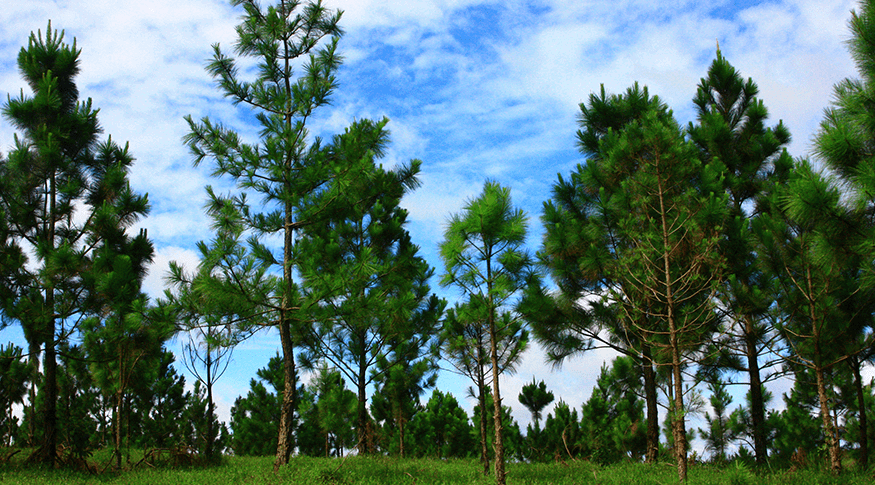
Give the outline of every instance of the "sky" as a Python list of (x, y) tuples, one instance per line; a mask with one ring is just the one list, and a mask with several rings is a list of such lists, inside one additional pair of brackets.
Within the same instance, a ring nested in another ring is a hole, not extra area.
[[(439, 276), (444, 269), (437, 252), (448, 219), (480, 192), (487, 178), (510, 188), (514, 204), (529, 215), (528, 249), (537, 252), (542, 238), (541, 209), (559, 175), (567, 176), (584, 160), (576, 148), (579, 106), (602, 87), (609, 93), (620, 93), (637, 81), (665, 100), (683, 126), (696, 118), (691, 98), (719, 48), (726, 59), (757, 84), (773, 125), (782, 120), (793, 136), (788, 152), (795, 157), (809, 157), (813, 138), (836, 83), (857, 73), (846, 47), (850, 11), (858, 5), (852, 0), (723, 1), (663, 0), (324, 0), (326, 7), (343, 10), (340, 51), (344, 58), (331, 104), (312, 120), (312, 133), (328, 138), (357, 119), (389, 117), (392, 142), (382, 162), (387, 168), (415, 159), (422, 159), (421, 186), (401, 202), (409, 212), (409, 232)], [(157, 253), (144, 288), (153, 297), (162, 296), (168, 263), (176, 260), (192, 270), (197, 263), (196, 241), (210, 239), (209, 222), (203, 211), (206, 184), (225, 192), (233, 188), (229, 180), (212, 178), (209, 162), (195, 168), (181, 138), (188, 132), (183, 116), (210, 116), (255, 141), (251, 112), (224, 99), (204, 67), (216, 42), (230, 53), (242, 11), (221, 0), (27, 0), (3, 0), (0, 21), (0, 96), (17, 97), (25, 87), (15, 61), (31, 32), (45, 31), (48, 21), (81, 49), (80, 99), (91, 98), (105, 132), (118, 142), (127, 143), (137, 160), (129, 176), (133, 189), (149, 196), (152, 212), (136, 226), (147, 229)], [(614, 355), (607, 351), (595, 351), (554, 368), (535, 345), (525, 355), (515, 375), (501, 377), (502, 397), (524, 429), (532, 418), (516, 398), (523, 384), (542, 379), (554, 394), (578, 409), (591, 393), (601, 366)], [(216, 384), (220, 417), (226, 422), (235, 397), (246, 394), (249, 380), (280, 349), (277, 334), (263, 333), (236, 348), (229, 372)], [(465, 397), (469, 382), (443, 371), (437, 387), (452, 392), (470, 413), (474, 401)], [(10, 151), (14, 129), (0, 118), (0, 154)], [(23, 342), (19, 328), (0, 329), (0, 341)], [(460, 295), (439, 285), (435, 277), (432, 288), (453, 303)], [(786, 384), (772, 385), (778, 407)]]

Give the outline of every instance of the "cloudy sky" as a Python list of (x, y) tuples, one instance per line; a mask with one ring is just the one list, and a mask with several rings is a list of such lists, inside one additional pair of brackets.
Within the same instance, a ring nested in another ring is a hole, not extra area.
[[(430, 263), (441, 271), (437, 250), (448, 217), (479, 193), (486, 178), (510, 187), (514, 201), (530, 218), (529, 248), (537, 251), (542, 233), (538, 217), (558, 174), (568, 175), (583, 159), (574, 147), (579, 105), (603, 85), (609, 93), (620, 93), (636, 81), (667, 101), (682, 125), (694, 119), (691, 97), (714, 57), (718, 41), (725, 59), (757, 83), (773, 124), (782, 119), (793, 135), (791, 155), (808, 156), (811, 140), (837, 81), (856, 74), (846, 47), (852, 0), (699, 1), (625, 0), (326, 0), (327, 7), (343, 9), (341, 51), (345, 59), (339, 74), (340, 88), (312, 126), (313, 133), (325, 136), (340, 132), (355, 119), (389, 117), (393, 141), (383, 164), (389, 166), (415, 158), (422, 159), (421, 187), (402, 202), (410, 212), (412, 237)], [(195, 241), (211, 237), (203, 210), (205, 184), (228, 188), (228, 182), (211, 178), (208, 164), (195, 168), (181, 139), (186, 133), (185, 115), (209, 116), (246, 133), (254, 133), (247, 113), (222, 98), (204, 68), (214, 42), (230, 48), (242, 11), (221, 0), (31, 0), (4, 2), (0, 20), (0, 94), (17, 96), (26, 86), (17, 71), (16, 56), (32, 31), (45, 30), (48, 20), (81, 48), (80, 97), (93, 99), (106, 134), (127, 143), (137, 160), (130, 177), (134, 189), (149, 194), (153, 210), (141, 223), (157, 247), (157, 256), (145, 286), (152, 296), (161, 296), (168, 261), (175, 260), (192, 267), (196, 264)], [(524, 427), (530, 415), (516, 400), (520, 387), (534, 378), (543, 379), (556, 395), (577, 408), (588, 398), (606, 351), (568, 362), (558, 371), (545, 364), (542, 352), (531, 350), (515, 376), (503, 378), (503, 395)], [(266, 333), (236, 349), (232, 369), (218, 385), (223, 420), (237, 395), (246, 393), (249, 380), (279, 348), (277, 336)], [(438, 384), (463, 400), (468, 383), (445, 373)], [(0, 152), (7, 153), (12, 143), (13, 129), (0, 119)], [(0, 341), (20, 341), (20, 331), (10, 328), (0, 331)], [(458, 296), (447, 289), (439, 291), (452, 301)]]

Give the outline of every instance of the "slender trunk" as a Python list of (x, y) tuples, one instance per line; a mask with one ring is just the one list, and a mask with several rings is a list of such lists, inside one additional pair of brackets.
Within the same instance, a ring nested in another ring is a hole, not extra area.
[(123, 393), (119, 390), (116, 394), (114, 415), (114, 443), (116, 462), (116, 468), (121, 470), (121, 443), (122, 439), (121, 426), (123, 398)]
[(486, 412), (485, 377), (482, 365), (478, 365), (479, 373), (478, 380), (479, 395), (478, 395), (480, 410), (480, 423), (481, 461), (483, 465), (484, 476), (489, 474), (489, 460), (487, 442), (487, 423)]
[(37, 384), (40, 380), (39, 358), (40, 344), (36, 339), (29, 343), (29, 350), (30, 354), (29, 359), (31, 367), (31, 381), (29, 391), (29, 401), (27, 409), (29, 410), (28, 429), (28, 446), (35, 446), (35, 434), (37, 415), (36, 407), (37, 399)]
[[(493, 446), (495, 455), (494, 466), (496, 482), (497, 485), (504, 485), (506, 482), (504, 462), (504, 454), (503, 431), (500, 386), (500, 371), (498, 359), (498, 344), (497, 331), (495, 321), (495, 311), (490, 291), (489, 314), (489, 326), (491, 345), (491, 358), (493, 382), (494, 422), (494, 428), (495, 434)], [(487, 274), (490, 275), (489, 266), (489, 260), (487, 260)]]
[(656, 381), (656, 374), (654, 370), (652, 361), (651, 350), (649, 346), (643, 346), (643, 358), (641, 363), (643, 372), (645, 399), (647, 411), (647, 434), (646, 463), (656, 463), (659, 451), (659, 422), (658, 397)]
[(55, 326), (53, 289), (47, 291), (47, 310), (52, 313), (46, 320), (44, 352), (44, 377), (45, 399), (43, 421), (44, 438), (39, 460), (52, 468), (55, 466), (57, 455), (57, 414), (56, 409), (58, 397), (57, 388), (57, 371), (56, 352), (54, 340)]
[[(274, 465), (274, 471), (283, 465), (287, 464), (294, 448), (294, 416), (297, 404), (296, 371), (294, 351), (295, 345), (292, 334), (290, 313), (292, 304), (291, 297), (293, 287), (292, 264), (292, 253), (294, 232), (292, 228), (293, 216), (293, 207), (287, 203), (285, 209), (285, 217), (283, 267), (283, 274), (284, 292), (280, 314), (279, 328), (281, 344), (283, 355), (284, 387), (281, 408), (277, 449)], [(291, 123), (287, 118), (286, 122)]]
[[(680, 355), (677, 345), (677, 336), (674, 330), (672, 331), (673, 351), (672, 360), (674, 392), (674, 403), (673, 407), (674, 415), (672, 425), (679, 480), (686, 481), (687, 477), (687, 466), (688, 468), (686, 449), (687, 442), (686, 438), (685, 419), (685, 412), (683, 400), (683, 379), (681, 371), (681, 366)], [(674, 327), (673, 323), (669, 326)]]
[(664, 291), (672, 359), (673, 384), (675, 388), (674, 397), (674, 415), (672, 428), (674, 437), (679, 479), (686, 482), (687, 476), (686, 434), (685, 425), (685, 411), (683, 401), (683, 382), (679, 338), (680, 331), (677, 327), (674, 289), (672, 279), (670, 255), (669, 250), (673, 245), (670, 238), (661, 177), (658, 177), (659, 182), (659, 206), (661, 222), (663, 250), (662, 254)]
[(368, 429), (367, 431), (368, 418), (366, 404), (366, 368), (364, 360), (364, 355), (359, 364), (357, 379), (357, 416), (356, 423), (358, 443), (357, 447), (360, 455), (364, 455), (370, 452), (368, 445)]
[(399, 420), (400, 445), (400, 454), (401, 458), (404, 458), (405, 454), (404, 445), (404, 419), (402, 416)]
[[(829, 452), (831, 472), (838, 474), (841, 470), (840, 453), (831, 417), (826, 389), (824, 370), (818, 361), (815, 368), (815, 372), (817, 380), (817, 387), (820, 406), (820, 411), (824, 428), (824, 433), (826, 442)], [(815, 352), (820, 352), (817, 344)]]
[(826, 392), (826, 388), (820, 338), (821, 333), (820, 320), (815, 312), (815, 306), (810, 295), (815, 294), (815, 287), (810, 267), (806, 267), (806, 284), (809, 297), (808, 308), (809, 312), (808, 317), (812, 325), (812, 332), (814, 343), (814, 367), (817, 383), (817, 388), (824, 433), (829, 451), (831, 471), (838, 474), (841, 470), (839, 446), (834, 430)]
[[(57, 457), (57, 415), (56, 411), (57, 399), (57, 372), (56, 351), (54, 339), (55, 333), (55, 308), (53, 283), (49, 283), (46, 289), (46, 308), (49, 313), (47, 317), (44, 338), (44, 384), (46, 391), (45, 395), (44, 428), (43, 461), (53, 468)], [(53, 173), (50, 182), (50, 200), (49, 221), (47, 241), (51, 252), (55, 249), (55, 218), (56, 208), (56, 181)]]
[(859, 418), (860, 448), (859, 467), (864, 470), (868, 468), (868, 437), (867, 432), (868, 428), (866, 407), (865, 406), (865, 395), (862, 383), (860, 368), (860, 361), (856, 356), (849, 361), (853, 372), (857, 397)]
[(746, 315), (744, 336), (745, 340), (751, 401), (751, 416), (755, 458), (757, 466), (764, 467), (767, 463), (767, 447), (765, 429), (765, 409), (758, 358), (756, 333), (751, 315)]
[(213, 452), (214, 434), (212, 417), (213, 417), (214, 408), (212, 390), (212, 377), (211, 373), (212, 367), (212, 354), (208, 342), (207, 346), (206, 377), (207, 404), (206, 423), (206, 432), (205, 455), (208, 461), (213, 459)]
[(294, 447), (293, 437), (294, 421), (294, 416), (296, 401), (294, 347), (292, 342), (290, 324), (284, 317), (286, 311), (281, 311), (281, 321), (279, 326), (280, 332), (280, 337), (283, 353), (284, 386), (281, 407), (277, 451), (274, 464), (274, 471), (288, 462)]

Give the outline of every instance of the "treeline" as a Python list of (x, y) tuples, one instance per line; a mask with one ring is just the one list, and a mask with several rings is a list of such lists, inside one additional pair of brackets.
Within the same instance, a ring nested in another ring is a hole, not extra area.
[[(577, 457), (604, 462), (675, 458), (680, 479), (686, 479), (691, 415), (704, 406), (699, 383), (709, 386), (711, 407), (701, 434), (713, 461), (730, 460), (730, 449), (758, 464), (800, 463), (826, 449), (830, 468), (838, 473), (847, 454), (867, 467), (874, 387), (860, 376), (873, 358), (873, 286), (875, 100), (875, 8), (867, 1), (852, 15), (850, 47), (862, 78), (840, 82), (815, 140), (815, 156), (829, 171), (786, 153), (791, 133), (781, 122), (771, 126), (755, 82), (742, 76), (718, 51), (693, 100), (697, 120), (681, 127), (664, 101), (636, 83), (621, 94), (594, 93), (580, 107), (578, 145), (587, 162), (557, 181), (543, 211), (545, 238), (536, 256), (523, 248), (529, 218), (511, 202), (510, 190), (491, 180), (446, 224), (439, 283), (461, 295), (451, 308), (428, 285), (435, 273), (407, 233), (402, 197), (418, 187), (419, 160), (387, 170), (378, 163), (390, 141), (385, 120), (360, 119), (329, 140), (311, 136), (308, 125), (313, 113), (326, 107), (336, 86), (341, 14), (317, 3), (286, 2), (266, 7), (240, 0), (244, 13), (233, 54), (258, 62), (251, 81), (242, 78), (235, 58), (217, 45), (207, 68), (223, 95), (255, 112), (260, 138), (251, 144), (218, 120), (188, 118), (187, 142), (196, 165), (204, 163), (237, 186), (227, 195), (206, 187), (213, 237), (197, 244), (202, 260), (192, 271), (171, 263), (165, 298), (152, 302), (140, 289), (154, 250), (146, 233), (127, 233), (149, 211), (148, 197), (135, 193), (126, 180), (133, 156), (102, 133), (92, 102), (77, 99), (78, 48), (50, 28), (32, 36), (17, 61), (32, 94), (9, 99), (2, 113), (22, 133), (0, 165), (0, 293), (3, 322), (22, 325), (28, 349), (6, 348), (2, 361), (3, 442), (36, 447), (31, 460), (52, 464), (111, 443), (120, 468), (124, 446), (187, 446), (211, 459), (229, 449), (236, 454), (275, 454), (275, 468), (287, 464), (292, 454), (339, 455), (346, 451), (444, 457), (474, 454), (504, 484), (504, 457), (530, 461)], [(541, 412), (554, 398), (534, 381), (519, 398), (532, 412), (534, 425), (522, 433), (503, 404), (499, 375), (512, 371), (533, 336), (556, 362), (603, 346), (623, 355), (604, 370), (591, 398), (579, 409), (560, 402), (540, 427)], [(277, 332), (281, 350), (234, 405), (229, 435), (215, 417), (212, 387), (227, 367), (234, 345), (265, 328)], [(419, 401), (433, 385), (441, 358), (470, 379), (477, 406), (471, 422), (451, 396), (435, 390), (424, 406)], [(195, 392), (186, 394), (162, 344), (175, 335), (189, 338), (183, 360), (196, 377)], [(764, 385), (781, 375), (796, 382), (781, 414), (768, 410), (772, 397)], [(747, 401), (733, 411), (726, 386), (732, 378), (748, 386)], [(26, 403), (21, 424), (11, 416), (12, 405)], [(316, 376), (310, 386), (298, 384), (302, 368)], [(660, 405), (669, 409), (664, 427), (658, 419)]]

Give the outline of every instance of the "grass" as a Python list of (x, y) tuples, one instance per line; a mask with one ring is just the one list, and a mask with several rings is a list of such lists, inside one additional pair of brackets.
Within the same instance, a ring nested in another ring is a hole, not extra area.
[[(0, 466), (0, 484), (113, 484), (150, 485), (253, 484), (352, 485), (387, 484), (391, 485), (460, 484), (484, 485), (495, 483), (492, 476), (483, 476), (480, 464), (475, 460), (400, 459), (387, 457), (348, 457), (344, 459), (297, 457), (275, 474), (272, 469), (273, 457), (226, 457), (220, 465), (208, 466), (132, 465), (143, 457), (130, 456), (128, 469), (121, 471), (108, 470), (97, 474), (72, 470), (47, 470), (27, 466), (15, 460)], [(675, 467), (667, 463), (651, 465), (626, 463), (603, 467), (587, 462), (576, 461), (563, 463), (535, 464), (508, 463), (508, 485), (533, 484), (568, 485), (575, 484), (672, 484), (678, 482)], [(759, 475), (739, 464), (731, 464), (721, 467), (699, 464), (690, 467), (688, 484), (743, 485), (749, 484), (800, 485), (859, 485), (875, 483), (874, 472), (847, 472), (839, 476), (816, 470), (782, 471)], [(107, 455), (98, 457), (107, 459), (98, 466), (101, 470), (108, 461)]]

